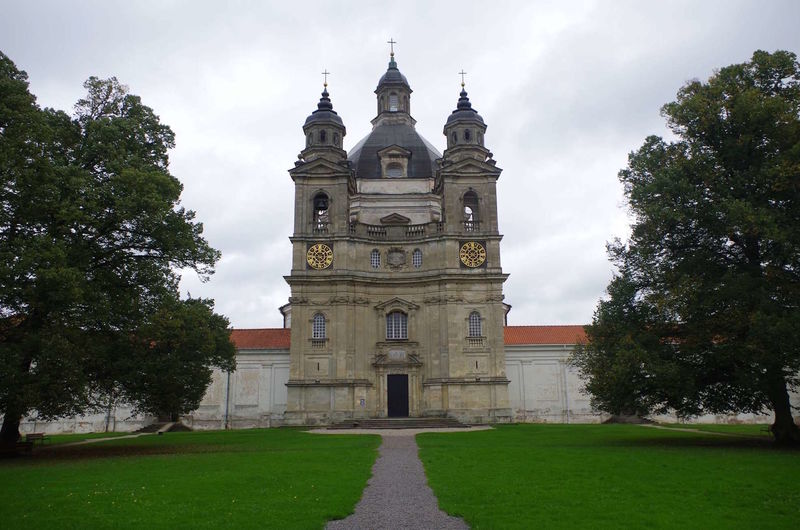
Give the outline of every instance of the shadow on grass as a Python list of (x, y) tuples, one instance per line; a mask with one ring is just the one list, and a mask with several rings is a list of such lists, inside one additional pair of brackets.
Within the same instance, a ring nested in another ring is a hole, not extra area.
[(779, 452), (800, 453), (800, 447), (785, 446), (777, 445), (771, 438), (755, 436), (724, 436), (701, 433), (693, 433), (686, 436), (662, 437), (646, 437), (635, 439), (610, 440), (603, 445), (622, 447), (646, 447), (653, 448), (657, 447), (670, 448), (689, 448), (766, 450)]
[(105, 445), (105, 441), (90, 444), (66, 447), (47, 447), (34, 449), (31, 454), (22, 456), (14, 460), (27, 462), (66, 461), (106, 458), (147, 456), (179, 454), (195, 454), (243, 452), (253, 451), (253, 448), (245, 448), (229, 445), (164, 444), (130, 445)]

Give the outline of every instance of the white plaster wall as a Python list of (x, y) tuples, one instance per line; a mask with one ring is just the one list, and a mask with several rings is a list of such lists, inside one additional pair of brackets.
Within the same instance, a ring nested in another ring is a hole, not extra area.
[(608, 417), (591, 411), (589, 396), (582, 391), (582, 383), (574, 369), (566, 363), (572, 350), (572, 345), (527, 345), (525, 346), (506, 346), (506, 374), (509, 380), (509, 399), (514, 420), (518, 422), (589, 423), (597, 423)]
[[(583, 391), (583, 383), (575, 369), (568, 364), (568, 359), (573, 349), (573, 345), (525, 345), (521, 346), (506, 346), (506, 373), (509, 380), (509, 398), (514, 419), (518, 422), (594, 423), (605, 421), (609, 415), (593, 412), (590, 403), (590, 396)], [(673, 414), (651, 416), (653, 420), (666, 423), (772, 423), (773, 414), (704, 415), (683, 421)], [(800, 393), (791, 394), (791, 401), (794, 407), (800, 408)]]
[(131, 432), (141, 428), (155, 421), (153, 417), (133, 415), (129, 406), (117, 406), (106, 412), (76, 416), (49, 421), (41, 421), (35, 415), (24, 418), (20, 425), (21, 433), (43, 432), (49, 434), (112, 432)]
[(286, 383), (289, 377), (289, 350), (239, 350), (237, 357), (237, 370), (229, 374), (215, 369), (212, 381), (198, 409), (192, 413), (182, 417), (182, 422), (195, 429), (251, 428), (260, 427), (270, 427), (280, 422), (286, 409), (287, 397)]

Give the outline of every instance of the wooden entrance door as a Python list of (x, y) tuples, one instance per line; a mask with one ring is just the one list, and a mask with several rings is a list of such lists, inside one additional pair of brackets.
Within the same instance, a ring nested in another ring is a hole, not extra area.
[(409, 417), (408, 374), (389, 374), (387, 377), (387, 385), (388, 395), (387, 400), (389, 417)]

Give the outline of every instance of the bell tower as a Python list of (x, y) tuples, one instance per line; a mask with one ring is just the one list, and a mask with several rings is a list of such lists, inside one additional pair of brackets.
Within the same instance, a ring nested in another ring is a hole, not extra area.
[(388, 67), (375, 88), (377, 110), (370, 133), (346, 153), (341, 146), (346, 130), (331, 102), (326, 84), (317, 108), (302, 126), (307, 143), (290, 173), (295, 185), (295, 214), (292, 269), (290, 275), (292, 322), (286, 424), (306, 425), (382, 417), (452, 417), (472, 423), (510, 421), (504, 359), (502, 285), (506, 278), (500, 264), (495, 185), (501, 171), (483, 144), (486, 125), (469, 101), (462, 81), (461, 98), (444, 126), (448, 146), (443, 156), (416, 131), (411, 111), (411, 86), (399, 69), (392, 46)]

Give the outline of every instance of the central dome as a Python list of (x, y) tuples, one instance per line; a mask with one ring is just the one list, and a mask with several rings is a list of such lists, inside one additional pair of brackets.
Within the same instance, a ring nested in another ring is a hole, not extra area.
[(430, 178), (434, 176), (436, 167), (435, 161), (442, 156), (429, 142), (419, 135), (412, 125), (405, 123), (382, 123), (373, 128), (371, 132), (351, 149), (348, 158), (355, 172), (356, 178), (382, 178), (382, 170), (378, 152), (385, 148), (392, 146), (398, 146), (410, 152), (408, 167), (406, 178)]

